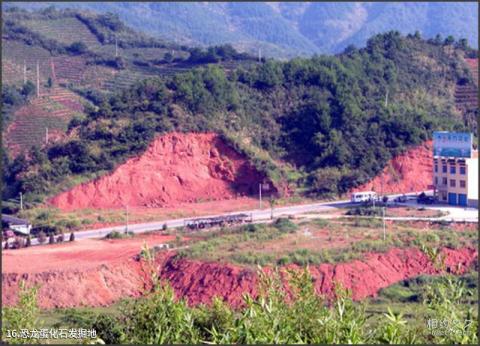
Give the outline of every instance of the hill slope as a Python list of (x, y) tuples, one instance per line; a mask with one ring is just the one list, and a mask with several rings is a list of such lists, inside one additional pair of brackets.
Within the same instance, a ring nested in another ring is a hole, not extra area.
[(80, 185), (52, 199), (51, 203), (63, 210), (71, 210), (87, 208), (121, 208), (126, 205), (132, 207), (139, 206), (162, 207), (185, 202), (194, 202), (198, 200), (210, 200), (230, 198), (235, 197), (239, 193), (251, 194), (263, 177), (247, 162), (245, 157), (240, 156), (220, 138), (213, 134), (190, 134), (172, 133), (155, 139), (141, 157), (131, 159), (119, 167), (111, 174), (95, 181)]
[[(98, 103), (104, 96), (129, 87), (138, 81), (152, 76), (170, 76), (207, 63), (218, 63), (227, 71), (249, 61), (249, 57), (238, 53), (228, 46), (212, 48), (209, 52), (181, 47), (138, 33), (127, 26), (116, 17), (109, 15), (96, 15), (86, 12), (65, 10), (59, 11), (50, 9), (39, 12), (16, 11), (12, 9), (3, 13), (2, 51), (3, 95), (9, 105), (4, 110), (4, 136), (9, 155), (14, 157), (22, 152), (26, 153), (33, 147), (41, 147), (44, 143), (46, 127), (50, 129), (50, 142), (64, 137), (69, 121), (76, 116), (80, 119), (84, 117), (83, 109), (88, 100)], [(18, 94), (29, 82), (30, 95), (24, 100), (19, 100)], [(40, 97), (36, 94), (37, 82), (37, 65)]]
[(101, 12), (110, 12), (117, 13), (129, 24), (143, 31), (190, 45), (194, 44), (205, 45), (233, 43), (237, 48), (257, 54), (259, 48), (267, 55), (277, 57), (288, 57), (318, 53), (331, 53), (338, 52), (350, 44), (361, 46), (365, 44), (368, 38), (376, 34), (391, 30), (398, 30), (405, 34), (419, 31), (425, 38), (432, 38), (439, 34), (445, 37), (452, 35), (456, 38), (466, 38), (472, 46), (477, 47), (478, 37), (478, 6), (475, 2), (465, 3), (420, 2), (416, 3), (396, 2), (364, 3), (356, 2), (336, 3), (332, 2), (274, 3), (263, 2), (251, 3), (216, 3), (212, 2), (184, 3), (134, 3), (122, 2), (58, 3), (47, 2), (34, 4), (14, 4), (24, 8), (44, 8), (48, 6), (83, 8)]
[(431, 138), (432, 130), (465, 130), (473, 128), (455, 108), (455, 86), (459, 80), (472, 81), (471, 75), (463, 58), (465, 51), (450, 44), (428, 42), (417, 37), (403, 37), (396, 31), (372, 37), (363, 50), (349, 49), (339, 56), (297, 59), (287, 62), (267, 61), (263, 63), (235, 68), (228, 73), (218, 65), (209, 65), (172, 76), (146, 80), (109, 97), (97, 99), (95, 108), (89, 109), (86, 117), (70, 123), (72, 139), (64, 143), (50, 145), (29, 162), (13, 161), (6, 177), (7, 184), (41, 199), (68, 190), (71, 181), (84, 181), (85, 177), (110, 171), (130, 158), (141, 155), (157, 135), (174, 131), (189, 132), (215, 132), (221, 134), (230, 146), (249, 157), (256, 169), (278, 186), (287, 182), (317, 194), (344, 193), (368, 181), (379, 173), (391, 158)]

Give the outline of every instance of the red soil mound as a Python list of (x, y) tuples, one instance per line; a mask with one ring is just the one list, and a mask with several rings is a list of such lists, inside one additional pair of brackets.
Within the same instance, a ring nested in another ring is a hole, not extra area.
[(70, 210), (86, 208), (120, 208), (126, 205), (158, 207), (169, 206), (184, 202), (195, 202), (201, 200), (216, 200), (233, 198), (239, 194), (249, 194), (254, 193), (257, 185), (263, 178), (246, 159), (231, 148), (217, 135), (212, 133), (204, 134), (193, 134), (171, 133), (156, 139), (140, 157), (130, 159), (119, 167), (112, 173), (97, 180), (80, 185), (51, 199), (50, 203), (64, 210)]
[[(5, 265), (2, 271), (2, 297), (4, 304), (11, 305), (17, 302), (18, 282), (22, 279), (26, 280), (28, 285), (39, 284), (39, 305), (45, 308), (108, 305), (125, 297), (139, 297), (149, 286), (142, 263), (135, 260), (133, 254), (139, 252), (139, 240), (101, 243), (97, 240), (95, 245), (101, 248), (78, 265), (71, 261), (70, 265), (62, 266), (61, 258), (69, 253), (74, 258), (81, 258), (79, 251), (63, 245), (53, 246), (46, 250), (25, 249), (2, 254)], [(417, 249), (392, 249), (385, 253), (379, 254), (369, 254), (362, 260), (339, 264), (325, 264), (309, 267), (314, 279), (317, 292), (332, 297), (335, 282), (339, 282), (345, 287), (352, 290), (352, 296), (356, 300), (375, 295), (380, 289), (402, 280), (425, 274), (440, 274), (425, 254)], [(169, 281), (179, 297), (185, 297), (190, 304), (209, 303), (214, 296), (218, 296), (235, 306), (241, 305), (243, 293), (256, 294), (257, 275), (252, 271), (228, 264), (210, 263), (179, 259), (166, 255), (158, 259), (157, 269), (161, 277)], [(447, 270), (457, 274), (463, 273), (475, 263), (478, 255), (476, 249), (465, 248), (457, 250), (443, 249)], [(22, 258), (38, 262), (23, 266)], [(113, 256), (113, 261), (105, 260), (108, 256)], [(35, 258), (35, 251), (37, 251), (41, 257)], [(166, 241), (158, 237), (156, 241)]]
[(352, 192), (367, 191), (375, 191), (381, 193), (383, 183), (383, 192), (388, 193), (405, 193), (415, 191), (419, 191), (428, 190), (432, 184), (433, 168), (433, 155), (432, 151), (433, 145), (432, 141), (428, 141), (422, 145), (409, 149), (404, 153), (392, 159), (380, 174), (370, 181), (352, 190)]
[(149, 285), (142, 263), (135, 259), (145, 242), (150, 246), (174, 240), (174, 236), (153, 234), (155, 235), (143, 235), (127, 240), (83, 240), (77, 242), (34, 247), (11, 251), (3, 251), (2, 256), (2, 300), (9, 306), (17, 301), (18, 285), (19, 280), (26, 280), (29, 286), (37, 283), (40, 287), (38, 297), (40, 307), (104, 306), (113, 303), (124, 297), (137, 297), (144, 293), (144, 287)]
[[(338, 264), (323, 264), (316, 266), (310, 266), (310, 271), (315, 281), (315, 289), (319, 293), (332, 298), (335, 282), (340, 283), (343, 287), (352, 291), (352, 298), (358, 300), (370, 296), (375, 296), (379, 290), (402, 280), (415, 277), (422, 274), (428, 274), (432, 275), (442, 273), (436, 269), (426, 255), (418, 249), (392, 249), (385, 253), (379, 254), (369, 254), (362, 260)], [(242, 302), (242, 293), (249, 293), (255, 296), (257, 278), (255, 273), (240, 268), (235, 266), (184, 260), (176, 260), (172, 258), (166, 262), (161, 274), (162, 278), (167, 278), (174, 288), (178, 296), (187, 298), (189, 304), (208, 303), (214, 296), (218, 296), (236, 306)], [(459, 250), (443, 249), (442, 251), (446, 256), (446, 264), (447, 270), (459, 274), (463, 273), (476, 261), (477, 253), (474, 249), (465, 248)], [(290, 268), (299, 268), (291, 264)]]

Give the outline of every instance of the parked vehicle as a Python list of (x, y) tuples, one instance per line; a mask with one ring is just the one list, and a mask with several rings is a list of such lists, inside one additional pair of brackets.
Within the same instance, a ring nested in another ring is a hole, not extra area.
[(433, 204), (437, 201), (436, 200), (433, 196), (428, 196), (424, 193), (422, 193), (418, 196), (417, 201), (417, 203), (422, 204)]
[(399, 196), (394, 199), (395, 202), (401, 203), (405, 203), (407, 200), (407, 196), (405, 195), (401, 195), (403, 196)]
[(210, 227), (214, 227), (231, 226), (231, 225), (252, 222), (252, 216), (245, 214), (233, 214), (231, 215), (221, 216), (217, 217), (203, 218), (190, 219), (185, 221), (185, 225), (188, 229), (193, 230), (202, 229)]
[(376, 192), (370, 191), (366, 191), (368, 192), (357, 192), (352, 194), (351, 197), (351, 202), (354, 203), (361, 203), (366, 202), (379, 200), (378, 199)]

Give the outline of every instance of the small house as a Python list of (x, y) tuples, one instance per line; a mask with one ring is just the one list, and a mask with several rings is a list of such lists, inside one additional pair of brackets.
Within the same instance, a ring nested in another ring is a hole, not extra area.
[(12, 231), (16, 234), (25, 236), (29, 235), (31, 230), (32, 226), (28, 221), (28, 220), (18, 218), (11, 215), (2, 214), (2, 227), (3, 231), (8, 231), (8, 230)]

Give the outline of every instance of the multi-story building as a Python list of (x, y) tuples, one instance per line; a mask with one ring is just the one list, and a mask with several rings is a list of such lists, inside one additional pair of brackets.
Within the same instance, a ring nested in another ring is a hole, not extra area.
[(439, 201), (454, 205), (478, 207), (478, 151), (472, 149), (472, 135), (463, 133), (439, 132), (434, 132), (434, 139), (433, 178), (434, 191)]

